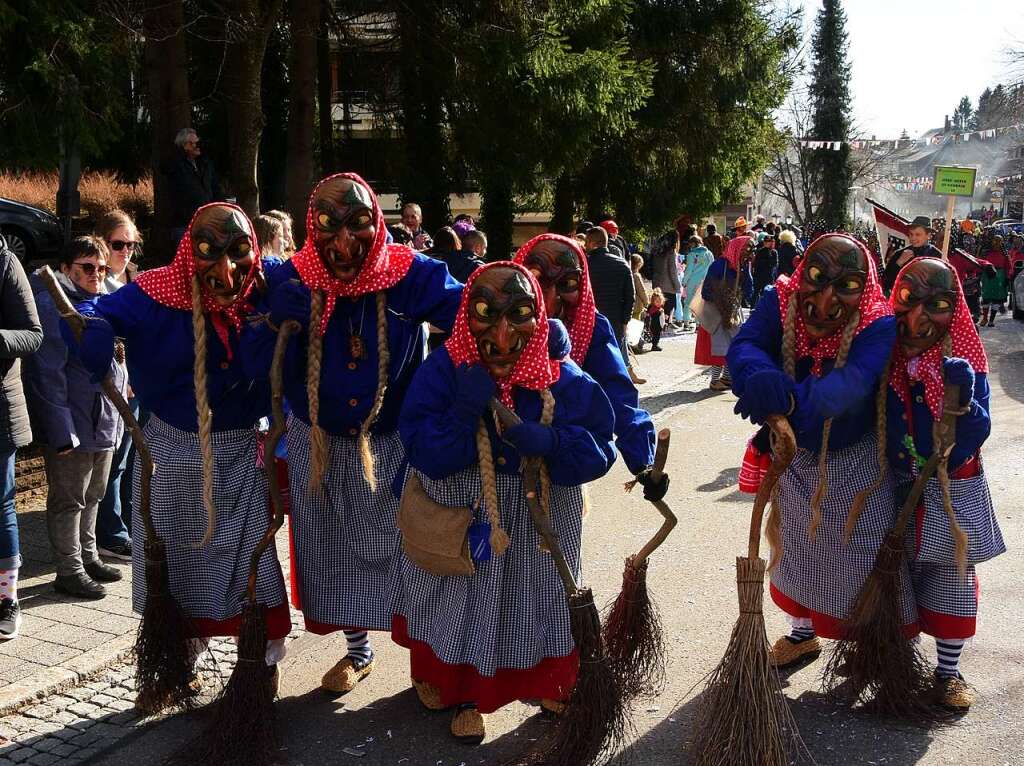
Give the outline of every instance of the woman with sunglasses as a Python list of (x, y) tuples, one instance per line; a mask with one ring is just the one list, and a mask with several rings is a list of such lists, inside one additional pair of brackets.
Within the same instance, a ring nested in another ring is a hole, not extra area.
[[(127, 562), (132, 559), (130, 474), (134, 449), (129, 435), (126, 430), (114, 451), (105, 495), (100, 503), (96, 523), (96, 533), (99, 553), (104, 557)], [(105, 293), (112, 293), (134, 280), (139, 267), (132, 261), (140, 252), (142, 238), (132, 218), (122, 209), (113, 209), (102, 216), (95, 229), (96, 236), (102, 238), (108, 249), (107, 263), (108, 271), (104, 283)], [(144, 426), (146, 418), (141, 416), (138, 403), (129, 386), (128, 403), (136, 417)], [(124, 485), (130, 491), (121, 491)]]
[(103, 239), (108, 249), (108, 274), (104, 284), (107, 293), (114, 292), (120, 287), (133, 281), (138, 268), (131, 260), (139, 254), (142, 243), (142, 238), (131, 217), (124, 210), (114, 209), (105, 214), (100, 220), (94, 233)]
[[(23, 374), (33, 433), (43, 446), (48, 488), (46, 512), (48, 533), (56, 564), (55, 589), (60, 593), (90, 599), (101, 599), (106, 593), (102, 583), (121, 580), (121, 571), (100, 561), (95, 532), (98, 506), (105, 492), (113, 454), (124, 433), (124, 423), (78, 356), (70, 354), (61, 334), (59, 313), (41, 281), (33, 277), (32, 285), (45, 339), (38, 353), (26, 359)], [(75, 237), (63, 251), (58, 279), (73, 304), (89, 303), (103, 293), (103, 283), (108, 273), (106, 245), (98, 237)], [(122, 396), (127, 394), (127, 374), (116, 353), (109, 370)]]

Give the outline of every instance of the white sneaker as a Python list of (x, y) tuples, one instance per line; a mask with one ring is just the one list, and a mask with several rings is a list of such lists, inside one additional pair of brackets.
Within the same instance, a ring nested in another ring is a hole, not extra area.
[(22, 616), (19, 603), (5, 597), (0, 604), (0, 640), (8, 640), (16, 638), (19, 634), (20, 627), (22, 622)]

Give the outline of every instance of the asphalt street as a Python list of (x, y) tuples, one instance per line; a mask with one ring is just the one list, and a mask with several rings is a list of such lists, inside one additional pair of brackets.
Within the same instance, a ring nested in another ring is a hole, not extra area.
[[(651, 560), (648, 584), (661, 609), (668, 652), (668, 681), (662, 695), (635, 708), (635, 738), (613, 763), (683, 764), (703, 676), (719, 661), (737, 614), (734, 559), (745, 551), (751, 499), (736, 490), (737, 471), (751, 426), (733, 415), (734, 396), (707, 392), (707, 377), (692, 365), (693, 335), (666, 338), (663, 353), (643, 355), (643, 400), (659, 427), (672, 428), (670, 504), (680, 518), (679, 527)], [(1024, 538), (1021, 435), (1024, 425), (1024, 325), (1003, 316), (995, 328), (983, 330), (991, 362), (993, 433), (984, 450), (985, 466), (1009, 552), (979, 568), (982, 595), (979, 634), (965, 652), (962, 668), (979, 695), (973, 711), (956, 725), (928, 731), (880, 722), (825, 698), (819, 692), (820, 660), (786, 677), (786, 693), (810, 754), (821, 766), (971, 764), (999, 766), (1024, 763), (1021, 738), (1024, 701), (1024, 652), (1020, 646), (1024, 592), (1017, 577), (1024, 571)], [(283, 667), (282, 695), (278, 705), (284, 746), (280, 759), (291, 766), (350, 764), (357, 766), (464, 766), (500, 763), (535, 738), (545, 725), (534, 706), (515, 704), (487, 717), (488, 737), (476, 748), (456, 744), (448, 736), (449, 714), (424, 712), (409, 685), (407, 654), (382, 633), (374, 638), (378, 670), (345, 698), (331, 699), (319, 690), (319, 677), (345, 652), (343, 638), (306, 635), (294, 641)], [(584, 576), (601, 603), (613, 599), (619, 589), (623, 560), (654, 532), (659, 515), (639, 496), (622, 492), (628, 474), (620, 461), (610, 474), (590, 487), (592, 502), (584, 539)], [(203, 711), (159, 719), (95, 758), (99, 765), (155, 764), (196, 733), (205, 716)], [(766, 596), (766, 618), (770, 640), (785, 632), (787, 623)]]

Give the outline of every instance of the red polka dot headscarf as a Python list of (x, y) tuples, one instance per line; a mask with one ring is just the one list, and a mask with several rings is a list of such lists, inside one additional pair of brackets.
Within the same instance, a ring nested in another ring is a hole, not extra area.
[[(414, 250), (404, 245), (388, 244), (385, 220), (376, 195), (368, 184), (356, 173), (338, 173), (321, 180), (310, 195), (306, 219), (306, 237), (303, 247), (291, 259), (304, 283), (312, 290), (323, 290), (326, 294), (320, 330), (325, 332), (338, 296), (356, 297), (385, 290), (397, 284), (407, 273), (414, 259)], [(349, 283), (339, 280), (329, 273), (316, 250), (313, 201), (320, 185), (336, 178), (349, 179), (365, 188), (372, 200), (372, 211), (375, 227), (375, 236), (370, 250), (357, 277)]]
[(232, 354), (228, 328), (233, 327), (237, 333), (241, 331), (243, 320), (253, 309), (248, 300), (262, 266), (259, 246), (251, 222), (242, 209), (236, 205), (223, 202), (215, 202), (199, 207), (179, 243), (173, 262), (166, 266), (145, 271), (135, 281), (143, 292), (159, 304), (171, 308), (187, 311), (192, 311), (192, 282), (195, 269), (191, 231), (196, 218), (202, 211), (215, 206), (230, 208), (244, 217), (249, 232), (254, 261), (254, 265), (247, 275), (241, 289), (233, 302), (224, 307), (212, 297), (201, 291), (204, 313), (209, 316), (230, 360)]
[(537, 280), (528, 269), (511, 261), (496, 261), (477, 269), (470, 277), (463, 291), (459, 309), (451, 337), (446, 341), (445, 346), (454, 365), (481, 363), (476, 340), (469, 329), (468, 316), (469, 297), (474, 283), (480, 275), (493, 268), (503, 267), (517, 270), (527, 278), (535, 295), (537, 328), (527, 344), (508, 377), (494, 380), (498, 387), (500, 400), (509, 408), (513, 408), (512, 389), (518, 387), (539, 391), (549, 387), (558, 380), (560, 373), (560, 362), (549, 359), (548, 344), (548, 324), (545, 306)]
[[(590, 282), (587, 257), (576, 240), (559, 234), (545, 233), (534, 237), (518, 249), (514, 257), (514, 263), (524, 264), (527, 257), (538, 243), (547, 240), (557, 241), (567, 246), (575, 253), (582, 272), (579, 289), (579, 298), (574, 318), (568, 329), (572, 348), (569, 357), (581, 367), (588, 352), (593, 332), (596, 316), (596, 307)], [(541, 293), (537, 294), (542, 303)]]
[[(898, 344), (893, 356), (889, 383), (904, 404), (911, 402), (910, 386), (915, 383), (924, 383), (925, 399), (931, 413), (936, 420), (942, 417), (943, 405), (944, 380), (943, 376), (944, 344), (941, 339), (922, 354), (913, 358), (907, 358)], [(987, 356), (967, 305), (959, 278), (954, 269), (950, 267), (957, 297), (953, 318), (948, 330), (952, 357), (963, 358), (969, 362), (976, 373), (988, 373)], [(896, 284), (911, 265), (919, 263), (920, 258), (909, 262), (897, 275)], [(891, 303), (896, 300), (890, 296)]]
[[(797, 292), (808, 257), (815, 246), (826, 237), (840, 237), (854, 244), (862, 251), (867, 267), (867, 279), (858, 305), (859, 322), (854, 331), (854, 337), (875, 321), (884, 316), (891, 316), (893, 312), (882, 291), (873, 257), (863, 243), (845, 234), (829, 233), (820, 237), (811, 243), (792, 275), (779, 277), (774, 285), (778, 295), (780, 318), (784, 325), (789, 298)], [(809, 356), (812, 360), (812, 374), (820, 377), (823, 362), (828, 359), (836, 359), (841, 342), (842, 331), (838, 331), (825, 338), (813, 340), (807, 332), (802, 312), (796, 311), (795, 336), (796, 346), (794, 358), (798, 361)]]

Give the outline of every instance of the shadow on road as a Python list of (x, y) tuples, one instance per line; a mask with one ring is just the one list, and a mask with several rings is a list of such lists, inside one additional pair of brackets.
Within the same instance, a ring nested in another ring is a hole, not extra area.
[(672, 407), (696, 403), (719, 395), (719, 393), (705, 388), (698, 391), (674, 391), (641, 399), (641, 404), (652, 416)]
[(709, 482), (697, 486), (695, 491), (702, 492), (714, 492), (728, 488), (737, 484), (738, 479), (739, 467), (722, 469), (716, 478)]

